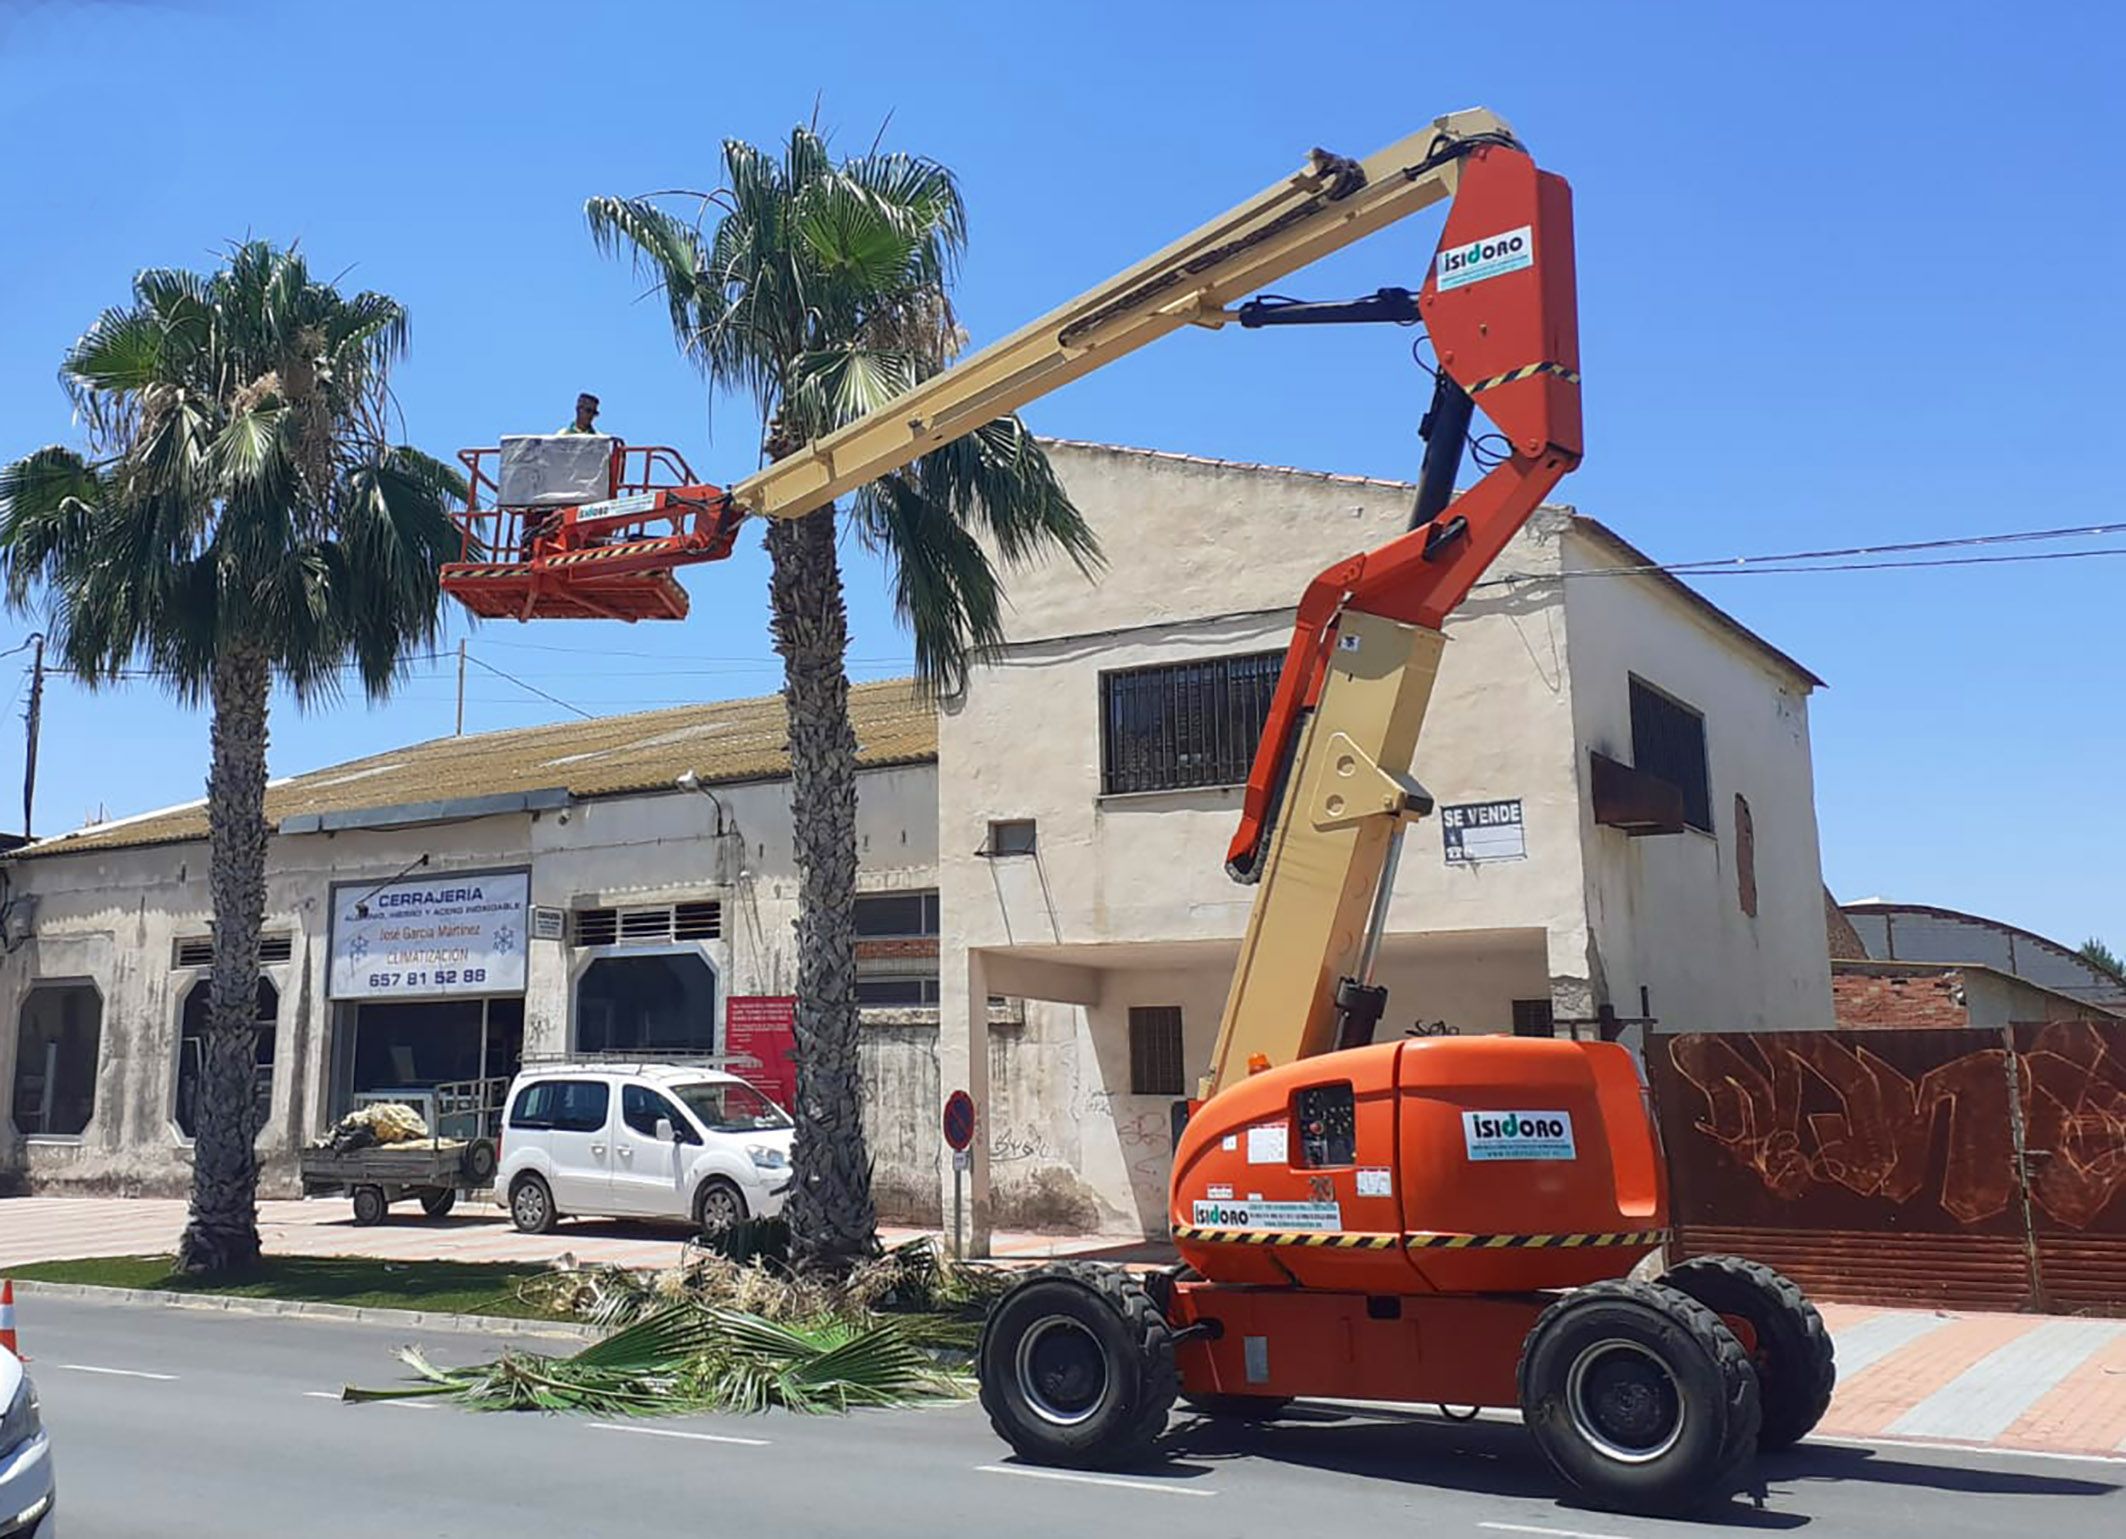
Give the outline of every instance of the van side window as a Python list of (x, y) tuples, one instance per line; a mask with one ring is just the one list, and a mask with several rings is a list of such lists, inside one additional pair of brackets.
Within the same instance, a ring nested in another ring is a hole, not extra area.
[(666, 1118), (684, 1142), (699, 1142), (689, 1124), (665, 1097), (644, 1086), (629, 1084), (622, 1087), (622, 1117), (629, 1128), (646, 1137), (655, 1137), (658, 1118)]
[(552, 1128), (557, 1085), (549, 1080), (527, 1085), (519, 1094), (511, 1112), (508, 1126), (514, 1129), (547, 1130)]
[(1347, 1082), (1314, 1087), (1298, 1092), (1294, 1099), (1294, 1119), (1299, 1155), (1292, 1163), (1299, 1166), (1326, 1167), (1351, 1165), (1355, 1160), (1355, 1103), (1353, 1086)]
[(606, 1127), (610, 1097), (608, 1084), (596, 1081), (552, 1081), (556, 1092), (556, 1102), (551, 1125), (556, 1131), (600, 1132)]

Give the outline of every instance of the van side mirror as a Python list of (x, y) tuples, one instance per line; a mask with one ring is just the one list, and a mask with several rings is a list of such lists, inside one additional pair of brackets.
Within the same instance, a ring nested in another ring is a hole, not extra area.
[(659, 1117), (654, 1124), (654, 1135), (660, 1142), (675, 1143), (682, 1141), (669, 1117)]

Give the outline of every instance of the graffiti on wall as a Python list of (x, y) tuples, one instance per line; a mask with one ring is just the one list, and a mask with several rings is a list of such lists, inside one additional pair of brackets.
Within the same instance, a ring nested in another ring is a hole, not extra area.
[(2126, 1186), (2126, 1024), (2084, 1021), (2009, 1028), (1999, 1033), (1949, 1030), (1682, 1035), (1666, 1039), (1650, 1064), (1681, 1214), (1687, 1222), (1793, 1222), (1796, 1206), (1810, 1208), (1809, 1224), (1870, 1228), (1888, 1203), (1904, 1228), (2020, 1225), (2018, 1193), (2026, 1182), (2032, 1220), (2082, 1231), (2094, 1225), (2126, 1231), (2126, 1202), (2113, 1204)]

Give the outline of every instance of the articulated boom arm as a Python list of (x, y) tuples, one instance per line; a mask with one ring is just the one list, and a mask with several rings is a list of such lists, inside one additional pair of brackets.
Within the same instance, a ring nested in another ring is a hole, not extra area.
[(798, 518), (1186, 324), (1217, 327), (1237, 318), (1226, 305), (1454, 193), (1465, 157), (1483, 145), (1511, 145), (1510, 128), (1488, 110), (1459, 111), (1359, 162), (1316, 151), (1307, 167), (1165, 249), (1015, 333), (973, 354), (886, 405), (732, 486), (729, 496), (744, 512), (775, 519)]
[[(1265, 1062), (1273, 1065), (1370, 1040), (1386, 998), (1372, 980), (1404, 826), (1431, 811), (1431, 798), (1408, 773), (1444, 641), (1440, 627), (1546, 495), (1582, 457), (1578, 338), (1569, 187), (1514, 146), (1492, 144), (1476, 148), (1463, 163), (1459, 194), (1417, 304), (1439, 360), (1440, 379), (1426, 424), (1427, 452), (1411, 531), (1381, 547), (1328, 568), (1306, 590), (1252, 770), (1227, 865), (1237, 879), (1260, 882), (1203, 1094), (1211, 1094)], [(1449, 499), (1474, 406), (1480, 405), (1509, 443), (1509, 456), (1460, 497)]]

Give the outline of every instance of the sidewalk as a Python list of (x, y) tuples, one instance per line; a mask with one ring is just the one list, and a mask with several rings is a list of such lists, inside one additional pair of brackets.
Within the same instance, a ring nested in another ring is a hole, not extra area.
[[(1840, 1388), (1818, 1432), (1825, 1436), (1970, 1445), (2059, 1454), (2126, 1456), (2126, 1320), (1904, 1310), (1825, 1304), (1820, 1308), (1837, 1344)], [(348, 1255), (391, 1259), (540, 1262), (562, 1257), (635, 1266), (670, 1266), (683, 1243), (677, 1232), (618, 1222), (570, 1222), (546, 1237), (517, 1234), (498, 1211), (474, 1205), (443, 1220), (424, 1220), (411, 1208), (382, 1226), (357, 1228), (343, 1200), (260, 1202), (261, 1235), (269, 1254)], [(173, 1199), (21, 1198), (0, 1200), (0, 1272), (25, 1261), (169, 1252), (182, 1227), (186, 1203)], [(1160, 1260), (1163, 1249), (1125, 1238), (998, 1233), (992, 1249), (1005, 1260), (1074, 1255), (1119, 1260)], [(882, 1230), (888, 1244), (919, 1235), (921, 1231)]]

